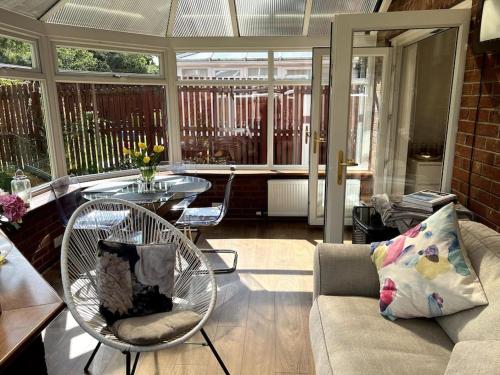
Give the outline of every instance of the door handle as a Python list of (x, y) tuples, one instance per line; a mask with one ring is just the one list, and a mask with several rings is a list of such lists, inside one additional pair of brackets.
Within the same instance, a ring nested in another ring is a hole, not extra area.
[(338, 153), (338, 159), (337, 180), (337, 184), (340, 185), (342, 184), (343, 180), (344, 169), (349, 166), (358, 166), (358, 163), (351, 159), (346, 159), (344, 162), (344, 153), (341, 149)]
[(318, 143), (325, 143), (327, 142), (326, 138), (322, 137), (318, 137), (317, 131), (314, 131), (313, 148), (313, 153), (316, 154), (317, 152), (317, 147)]

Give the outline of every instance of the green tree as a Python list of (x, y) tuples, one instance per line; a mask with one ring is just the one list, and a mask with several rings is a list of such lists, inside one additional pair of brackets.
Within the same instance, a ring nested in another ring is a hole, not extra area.
[(59, 66), (62, 70), (109, 72), (124, 73), (155, 74), (159, 72), (159, 68), (151, 55), (141, 54), (132, 54), (113, 52), (108, 52), (70, 48), (58, 48), (57, 52), (58, 56)]
[(9, 38), (0, 37), (0, 63), (12, 65), (27, 66), (29, 67), (32, 66), (32, 55), (31, 46), (29, 43)]
[(94, 55), (94, 51), (72, 48), (57, 48), (58, 65), (61, 70), (76, 71), (92, 71), (103, 72), (110, 71), (110, 68), (106, 61), (98, 58)]

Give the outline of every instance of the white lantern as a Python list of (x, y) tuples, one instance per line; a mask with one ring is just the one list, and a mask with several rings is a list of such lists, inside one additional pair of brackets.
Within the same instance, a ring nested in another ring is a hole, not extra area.
[(22, 170), (18, 169), (15, 174), (11, 182), (11, 190), (12, 194), (15, 194), (21, 198), (25, 203), (26, 207), (29, 207), (31, 200), (32, 195), (31, 182), (23, 172)]

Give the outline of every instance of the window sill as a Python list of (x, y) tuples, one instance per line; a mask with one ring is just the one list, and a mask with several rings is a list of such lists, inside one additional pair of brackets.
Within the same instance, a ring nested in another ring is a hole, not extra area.
[[(237, 169), (234, 173), (241, 176), (259, 176), (257, 175), (274, 176), (307, 177), (309, 174), (307, 170), (301, 169)], [(27, 212), (31, 212), (55, 200), (50, 188), (49, 184), (45, 184), (39, 186), (35, 189), (31, 204)], [(131, 173), (126, 175), (114, 176), (108, 174), (87, 176), (89, 179), (80, 183), (81, 188), (89, 187), (99, 182), (103, 182), (113, 180), (118, 180), (130, 179), (131, 177), (138, 176), (137, 173)], [(186, 174), (209, 175), (228, 175), (232, 171), (225, 169), (194, 169), (185, 171)], [(349, 171), (348, 176), (370, 176), (374, 173), (370, 171), (360, 171)], [(175, 173), (170, 171), (160, 171), (157, 175), (171, 175)], [(319, 176), (324, 178), (325, 172), (319, 171)]]

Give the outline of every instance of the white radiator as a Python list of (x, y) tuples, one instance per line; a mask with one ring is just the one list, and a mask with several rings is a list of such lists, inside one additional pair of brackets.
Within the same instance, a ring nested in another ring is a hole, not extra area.
[[(308, 179), (288, 179), (286, 180), (268, 180), (268, 216), (308, 216)], [(354, 179), (347, 179), (346, 182), (345, 223), (348, 225), (352, 225), (352, 208), (359, 203), (360, 195), (360, 180)], [(325, 182), (323, 178), (318, 181), (318, 199), (317, 203), (319, 212), (324, 211), (325, 191)]]
[(308, 179), (288, 179), (286, 180), (268, 180), (268, 216), (308, 216)]

